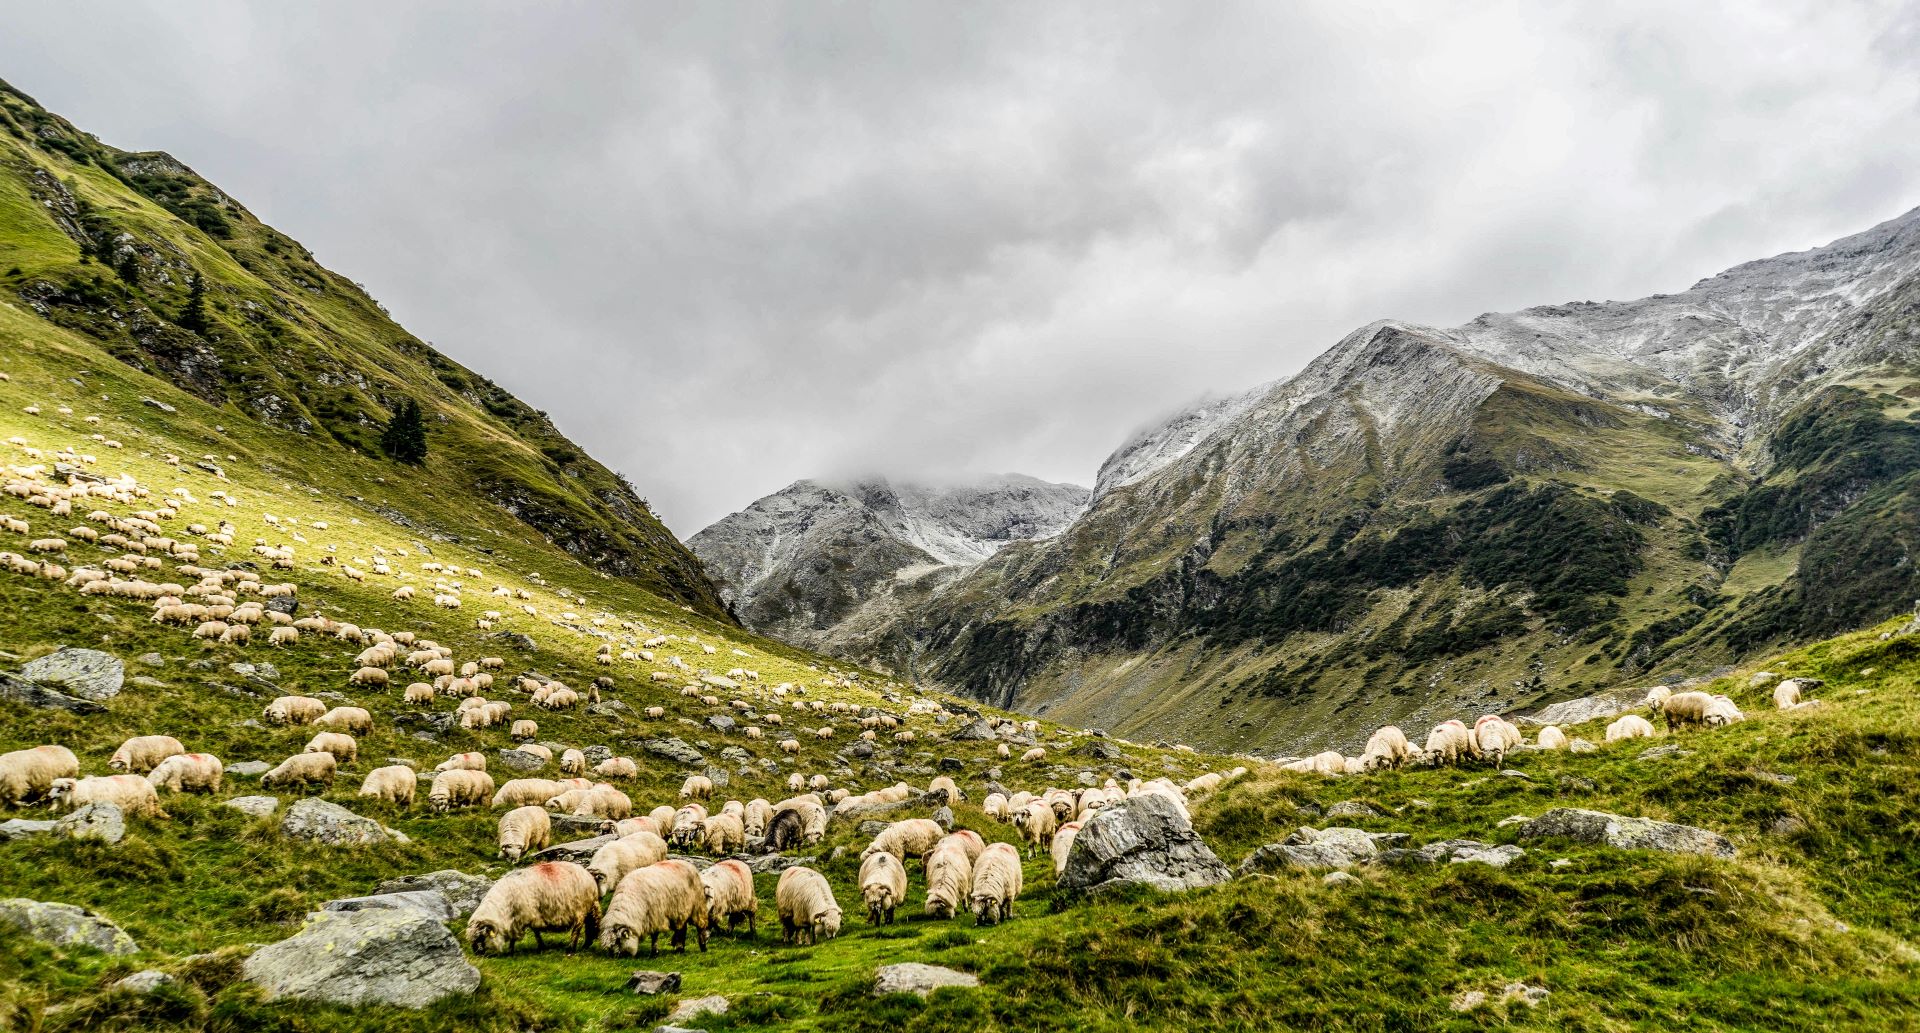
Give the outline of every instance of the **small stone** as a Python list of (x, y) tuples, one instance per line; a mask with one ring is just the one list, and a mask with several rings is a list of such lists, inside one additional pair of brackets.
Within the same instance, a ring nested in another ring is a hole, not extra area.
[(1577, 737), (1570, 741), (1568, 748), (1570, 752), (1578, 754), (1590, 753), (1595, 751), (1599, 748), (1595, 744), (1583, 738)]
[(954, 825), (955, 818), (951, 808), (943, 805), (933, 811), (931, 819), (942, 828), (951, 831)]
[(1510, 845), (1503, 845), (1483, 850), (1463, 850), (1455, 853), (1449, 861), (1454, 864), (1467, 863), (1484, 863), (1496, 868), (1503, 868), (1524, 855), (1525, 851), (1521, 847)]
[(1520, 780), (1531, 780), (1531, 776), (1520, 770), (1510, 769), (1502, 769), (1499, 773), (1501, 777)]
[(1450, 1006), (1453, 1011), (1460, 1012), (1468, 1012), (1484, 1006), (1487, 1002), (1488, 996), (1485, 992), (1475, 990), (1461, 993), (1453, 999)]
[(138, 662), (146, 666), (156, 668), (160, 668), (165, 666), (165, 661), (161, 654), (154, 652), (150, 652), (141, 655), (137, 658)]
[(1356, 800), (1345, 800), (1334, 803), (1327, 808), (1324, 817), (1329, 818), (1358, 818), (1377, 817), (1381, 816), (1381, 812), (1367, 803)]
[(35, 835), (52, 833), (55, 824), (53, 820), (16, 819), (0, 822), (0, 842), (9, 842)]
[(1496, 827), (1506, 827), (1518, 824), (1523, 824), (1531, 820), (1530, 816), (1522, 815), (1513, 815), (1503, 819), (1497, 823)]
[(694, 1019), (704, 1015), (722, 1015), (728, 1011), (729, 1005), (727, 998), (721, 995), (711, 995), (681, 1000), (668, 1017), (668, 1024), (676, 1024)]
[(1347, 872), (1338, 870), (1327, 873), (1322, 879), (1323, 884), (1332, 887), (1357, 884), (1361, 881), (1355, 876)]
[(148, 969), (133, 974), (111, 984), (110, 989), (139, 994), (151, 993), (162, 987), (173, 985), (176, 981), (173, 976), (160, 970)]
[(1777, 773), (1761, 770), (1757, 770), (1753, 772), (1755, 778), (1782, 786), (1789, 786), (1797, 783), (1797, 777), (1792, 775)]
[(1536, 1007), (1546, 1002), (1551, 993), (1545, 988), (1527, 985), (1519, 982), (1508, 984), (1501, 992), (1501, 1001), (1519, 1004), (1528, 1007)]
[(1548, 862), (1549, 867), (1556, 869), (1562, 869), (1570, 867), (1574, 864), (1571, 859), (1563, 858), (1558, 858)]
[(896, 993), (912, 993), (924, 998), (935, 990), (946, 987), (978, 987), (981, 983), (977, 976), (941, 966), (918, 963), (901, 963), (883, 966), (877, 970), (873, 993), (876, 997)]
[(272, 766), (265, 762), (259, 761), (245, 761), (225, 766), (224, 773), (229, 776), (248, 777), (257, 777), (271, 770)]
[(1640, 753), (1638, 759), (1644, 761), (1673, 758), (1680, 758), (1692, 755), (1692, 751), (1683, 749), (1675, 743), (1667, 743), (1644, 750)]
[(428, 891), (436, 892), (452, 906), (456, 914), (463, 917), (475, 910), (493, 884), (485, 877), (449, 869), (424, 874), (404, 876), (379, 883), (374, 890), (375, 894), (401, 894)]
[(319, 798), (306, 798), (293, 804), (281, 821), (280, 828), (284, 836), (335, 846), (372, 844), (391, 841), (404, 843), (408, 840), (403, 834), (383, 826), (373, 819), (359, 815), (344, 807)]
[(647, 970), (639, 970), (632, 973), (626, 987), (629, 992), (638, 995), (656, 995), (664, 993), (678, 993), (682, 984), (682, 975), (677, 972), (666, 972)]

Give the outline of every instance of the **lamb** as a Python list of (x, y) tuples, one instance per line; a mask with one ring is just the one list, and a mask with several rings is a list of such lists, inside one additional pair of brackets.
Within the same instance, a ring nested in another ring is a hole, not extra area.
[(963, 907), (969, 896), (972, 878), (972, 863), (965, 848), (959, 843), (945, 840), (925, 857), (925, 873), (927, 887), (924, 911), (929, 917), (948, 919)]
[(899, 861), (926, 856), (946, 835), (940, 825), (929, 819), (908, 819), (892, 823), (881, 831), (861, 853), (862, 860), (876, 853), (884, 852), (893, 854)]
[(976, 925), (992, 925), (1011, 917), (1013, 901), (1017, 900), (1023, 887), (1023, 871), (1018, 851), (1009, 843), (994, 843), (986, 848), (975, 865), (972, 874), (971, 903)]
[(323, 731), (315, 734), (302, 751), (308, 753), (330, 753), (343, 763), (353, 763), (357, 758), (357, 741), (349, 734)]
[(1525, 742), (1523, 737), (1516, 726), (1495, 715), (1484, 715), (1476, 721), (1474, 729), (1474, 743), (1481, 757), (1493, 760), (1497, 767), (1502, 767), (1506, 753)]
[(1363, 769), (1368, 772), (1400, 768), (1413, 757), (1413, 749), (1403, 731), (1396, 726), (1388, 725), (1377, 730), (1368, 740), (1360, 758)]
[(217, 792), (221, 789), (225, 769), (217, 757), (203, 753), (182, 753), (167, 757), (147, 773), (146, 779), (156, 790), (164, 788), (176, 792), (194, 791)]
[(79, 771), (78, 759), (68, 748), (55, 745), (44, 745), (0, 754), (0, 803), (16, 807), (33, 802), (49, 792), (55, 780), (63, 778), (77, 778)]
[(1056, 878), (1063, 873), (1070, 853), (1072, 844), (1082, 826), (1082, 822), (1074, 821), (1060, 826), (1053, 836), (1050, 851), (1054, 867)]
[(325, 714), (329, 708), (321, 700), (305, 696), (282, 696), (272, 701), (262, 713), (268, 724), (284, 725), (289, 724), (304, 725)]
[(1605, 741), (1611, 742), (1636, 738), (1653, 737), (1655, 733), (1653, 726), (1644, 718), (1634, 714), (1628, 714), (1606, 726)]
[(113, 803), (130, 817), (167, 818), (161, 809), (155, 787), (140, 775), (124, 774), (114, 776), (77, 778), (65, 777), (53, 780), (48, 793), (50, 801), (56, 808), (77, 809), (93, 803)]
[(1536, 743), (1537, 748), (1544, 750), (1558, 750), (1569, 748), (1569, 739), (1558, 726), (1548, 725), (1541, 728), (1537, 736)]
[(895, 911), (905, 900), (907, 888), (907, 874), (901, 861), (891, 852), (881, 851), (863, 857), (859, 875), (860, 892), (868, 908), (869, 924), (889, 924), (893, 922)]
[(703, 775), (693, 775), (687, 777), (684, 782), (679, 794), (682, 799), (711, 799), (713, 788), (712, 780)]
[(551, 843), (551, 825), (547, 810), (539, 806), (521, 806), (502, 815), (498, 827), (499, 856), (510, 862), (517, 862), (524, 855), (546, 849)]
[(541, 805), (567, 791), (570, 787), (554, 780), (535, 778), (516, 778), (508, 781), (498, 788), (491, 801), (491, 807), (516, 807), (530, 805)]
[(404, 808), (412, 805), (416, 792), (418, 779), (413, 769), (405, 765), (396, 764), (379, 767), (369, 772), (362, 781), (358, 796), (364, 798), (372, 798), (392, 803)]
[(312, 726), (359, 735), (370, 734), (373, 730), (373, 720), (369, 711), (359, 707), (341, 706), (333, 708), (312, 722)]
[(709, 817), (704, 826), (705, 847), (708, 852), (717, 856), (732, 853), (744, 849), (745, 843), (744, 823), (738, 815), (723, 813)]
[(1052, 807), (1045, 802), (1035, 801), (1014, 812), (1013, 823), (1021, 832), (1023, 840), (1028, 844), (1028, 856), (1035, 856), (1042, 847), (1050, 848), (1052, 838), (1058, 826), (1057, 817)]
[(1471, 734), (1462, 721), (1450, 720), (1438, 725), (1431, 731), (1425, 743), (1424, 754), (1437, 765), (1454, 765), (1473, 753), (1474, 745)]
[(648, 831), (637, 831), (626, 835), (597, 849), (587, 866), (603, 892), (617, 887), (627, 873), (655, 864), (667, 858), (669, 845), (659, 836)]
[(278, 785), (297, 786), (317, 785), (330, 786), (335, 776), (337, 761), (333, 753), (298, 753), (285, 759), (278, 766), (261, 777), (261, 786), (265, 788)]
[(491, 777), (483, 771), (457, 769), (439, 772), (433, 780), (429, 796), (430, 805), (435, 812), (446, 812), (458, 808), (484, 806), (492, 795), (495, 788)]
[(782, 927), (782, 941), (791, 943), (817, 944), (821, 938), (831, 939), (839, 934), (842, 912), (826, 879), (819, 872), (804, 866), (794, 866), (782, 873), (776, 886), (776, 908)]
[(755, 935), (758, 903), (754, 888), (753, 874), (745, 864), (737, 860), (728, 860), (717, 863), (701, 873), (700, 877), (706, 891), (709, 928), (716, 927), (724, 920), (728, 932), (732, 933), (738, 920), (744, 918), (748, 926), (749, 937)]
[(452, 755), (447, 760), (436, 766), (435, 772), (443, 772), (457, 770), (467, 770), (484, 772), (487, 768), (486, 755), (476, 752), (466, 752)]
[(638, 776), (637, 764), (631, 757), (610, 757), (596, 766), (594, 770), (596, 774), (604, 778), (613, 778), (632, 779)]
[(701, 952), (706, 951), (709, 929), (706, 888), (696, 869), (685, 861), (666, 860), (627, 873), (616, 886), (606, 912), (600, 940), (602, 948), (615, 955), (636, 956), (644, 937), (655, 956), (659, 933), (668, 932), (673, 949), (684, 952), (688, 927), (695, 929)]
[(109, 767), (116, 772), (138, 774), (146, 774), (167, 758), (187, 753), (184, 747), (175, 737), (161, 735), (146, 735), (128, 739), (110, 758)]
[(537, 947), (545, 947), (540, 935), (544, 931), (566, 931), (569, 935), (569, 954), (582, 942), (592, 942), (600, 929), (599, 889), (585, 868), (570, 862), (546, 862), (506, 874), (489, 889), (467, 924), (466, 937), (475, 954), (508, 953), (526, 932), (534, 932)]

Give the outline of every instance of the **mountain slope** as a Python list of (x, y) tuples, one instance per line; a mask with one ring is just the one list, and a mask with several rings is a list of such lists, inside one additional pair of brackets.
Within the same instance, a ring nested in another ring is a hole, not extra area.
[(1137, 735), (1181, 736), (1223, 747), (1356, 747), (1372, 727), (1471, 708), (1504, 710), (1620, 683), (1702, 674), (1751, 650), (1820, 636), (1906, 608), (1920, 591), (1911, 558), (1920, 543), (1913, 416), (1920, 324), (1920, 211), (1822, 248), (1741, 265), (1680, 293), (1627, 302), (1575, 303), (1486, 316), (1450, 330), (1384, 320), (1353, 332), (1289, 380), (1180, 416), (1115, 452), (1089, 510), (1056, 538), (1010, 547), (842, 650), (933, 678), (978, 698)]
[(1013, 542), (1056, 534), (1086, 506), (1087, 490), (1015, 474), (980, 478), (956, 485), (931, 486), (872, 477), (837, 486), (802, 480), (697, 533), (687, 543), (706, 565), (726, 601), (750, 629), (819, 648), (859, 639), (871, 625), (888, 623), (897, 613), (896, 591), (914, 595), (942, 583)]
[[(527, 532), (604, 571), (711, 615), (725, 612), (697, 561), (658, 521), (632, 487), (563, 437), (549, 418), (405, 332), (356, 284), (319, 266), (305, 247), (256, 220), (239, 203), (165, 153), (127, 153), (102, 144), (0, 82), (0, 290), (53, 326), (90, 338), (115, 359), (173, 382), (221, 411), (226, 423), (246, 421), (294, 433), (311, 442), (313, 462), (328, 456), (377, 456), (379, 431), (403, 398), (422, 405), (430, 432), (430, 456), (423, 471), (395, 469), (388, 476), (427, 479), (466, 504), (452, 507), (422, 533), (463, 536), (472, 507), (508, 514)], [(195, 279), (204, 284), (203, 316), (189, 316)]]

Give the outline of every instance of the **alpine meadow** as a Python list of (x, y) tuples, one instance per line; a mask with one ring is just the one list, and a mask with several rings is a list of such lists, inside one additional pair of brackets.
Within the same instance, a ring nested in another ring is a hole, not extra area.
[[(556, 1033), (560, 1031), (1796, 1031), (1920, 1029), (1920, 209), (1636, 300), (1545, 304), (1444, 326), (1381, 318), (1171, 414), (1146, 412), (1086, 478), (836, 466), (780, 474), (711, 469), (739, 511), (685, 526), (666, 477), (528, 403), (543, 396), (469, 347), (403, 328), (380, 302), (174, 153), (119, 150), (0, 81), (0, 1030)], [(610, 223), (652, 159), (693, 162), (697, 134), (661, 131), (584, 205)], [(678, 430), (721, 437), (747, 424), (748, 386), (704, 393)], [(813, 205), (779, 232), (828, 234), (823, 167), (796, 163), (781, 188)], [(831, 364), (771, 302), (747, 320), (794, 365)], [(778, 414), (795, 432), (872, 417), (794, 388)], [(688, 370), (653, 360), (626, 405), (694, 391)], [(912, 217), (909, 189), (874, 182), (862, 225)], [(566, 365), (571, 327), (553, 300), (532, 363)], [(943, 259), (933, 241), (897, 278), (940, 296)], [(645, 293), (619, 256), (592, 254), (608, 298)], [(949, 354), (928, 367), (934, 395), (984, 360)], [(698, 259), (731, 242), (692, 231), (657, 246)], [(677, 86), (726, 110), (726, 90), (683, 67)], [(717, 133), (748, 162), (776, 160), (771, 142)], [(789, 116), (835, 98), (782, 81)], [(526, 161), (577, 125), (527, 128)], [(899, 72), (832, 46), (836, 72)], [(559, 195), (592, 175), (557, 170), (528, 194)], [(859, 324), (871, 299), (846, 297), (827, 322)], [(463, 154), (435, 175), (483, 176), (483, 157)], [(495, 266), (541, 261), (519, 244), (485, 256)], [(1168, 165), (1218, 194), (1201, 162)], [(763, 261), (805, 265), (799, 244)], [(620, 343), (649, 355), (649, 326)]]

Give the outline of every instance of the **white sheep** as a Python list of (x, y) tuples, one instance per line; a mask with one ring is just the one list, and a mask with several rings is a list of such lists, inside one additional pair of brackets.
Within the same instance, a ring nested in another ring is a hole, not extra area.
[(1460, 720), (1449, 720), (1434, 727), (1427, 738), (1423, 753), (1436, 764), (1449, 765), (1457, 764), (1464, 758), (1472, 754), (1474, 747), (1471, 731)]
[(261, 784), (263, 788), (281, 785), (292, 786), (320, 785), (327, 786), (333, 782), (338, 762), (332, 753), (321, 752), (296, 754), (287, 758), (272, 770), (261, 776)]
[(499, 786), (491, 801), (491, 806), (495, 808), (540, 805), (575, 787), (555, 780), (536, 778), (514, 778)]
[(1396, 726), (1388, 725), (1376, 730), (1367, 742), (1360, 759), (1364, 770), (1371, 772), (1386, 769), (1398, 769), (1413, 757), (1413, 749), (1403, 731)]
[(568, 932), (570, 952), (581, 942), (593, 942), (600, 923), (600, 893), (591, 875), (582, 866), (569, 862), (547, 862), (507, 873), (490, 888), (468, 922), (466, 934), (470, 947), (476, 954), (507, 953), (526, 932), (534, 932), (538, 947), (544, 947), (540, 934), (545, 931)]
[(1628, 714), (1609, 724), (1605, 733), (1605, 741), (1610, 742), (1637, 738), (1655, 737), (1655, 729), (1645, 718), (1635, 714)]
[(184, 747), (175, 737), (163, 735), (147, 735), (130, 738), (112, 754), (108, 766), (116, 772), (136, 774), (143, 774), (150, 771), (167, 758), (187, 753)]
[(414, 799), (418, 781), (415, 771), (408, 766), (395, 764), (375, 768), (366, 775), (358, 792), (358, 796), (386, 801), (402, 807), (410, 807)]
[(700, 951), (706, 951), (709, 929), (706, 888), (692, 864), (676, 860), (666, 860), (628, 872), (617, 884), (608, 905), (600, 940), (603, 949), (617, 956), (636, 956), (644, 939), (655, 956), (659, 934), (669, 932), (672, 948), (684, 952), (688, 928), (696, 929)]
[(47, 795), (56, 808), (76, 809), (95, 803), (111, 803), (117, 805), (127, 816), (163, 818), (168, 816), (161, 810), (156, 788), (140, 775), (124, 774), (101, 777), (59, 778), (54, 780)]
[(218, 792), (222, 786), (224, 767), (218, 758), (205, 753), (182, 753), (167, 757), (147, 773), (147, 779), (157, 790), (162, 788), (177, 792), (193, 791)]
[(314, 727), (359, 735), (370, 734), (373, 730), (373, 720), (370, 712), (363, 708), (348, 706), (339, 706), (331, 709), (311, 723)]
[(1022, 839), (1029, 845), (1028, 856), (1035, 856), (1042, 849), (1050, 847), (1053, 835), (1058, 827), (1058, 818), (1052, 806), (1042, 801), (1035, 801), (1014, 812), (1012, 822), (1022, 832)]
[(679, 794), (681, 799), (711, 799), (713, 788), (712, 780), (703, 775), (693, 775), (687, 777), (683, 783)]
[(1023, 870), (1018, 851), (1010, 844), (999, 842), (986, 846), (972, 870), (971, 907), (977, 925), (992, 925), (1011, 917), (1013, 904), (1018, 898), (1023, 887)]
[(357, 758), (357, 742), (353, 736), (343, 733), (323, 731), (315, 734), (304, 748), (303, 753), (330, 753), (341, 763), (353, 763)]
[(649, 831), (641, 830), (624, 835), (596, 850), (587, 866), (603, 892), (616, 888), (627, 873), (658, 863), (668, 856), (668, 844), (658, 835)]
[(946, 835), (940, 825), (929, 819), (907, 819), (892, 823), (878, 833), (860, 855), (863, 860), (875, 853), (883, 852), (890, 853), (903, 862), (910, 858), (925, 857)]
[(1544, 750), (1560, 750), (1569, 748), (1569, 739), (1558, 726), (1548, 725), (1541, 728), (1537, 735), (1536, 744), (1537, 748)]
[(715, 928), (724, 920), (728, 932), (732, 933), (737, 922), (743, 917), (748, 925), (748, 935), (753, 937), (756, 927), (758, 902), (755, 892), (752, 872), (744, 863), (737, 860), (729, 860), (716, 863), (701, 873), (700, 877), (706, 892), (709, 928)]
[(631, 757), (611, 757), (597, 765), (594, 769), (595, 773), (603, 778), (631, 779), (638, 777), (638, 768), (636, 763)]
[(833, 939), (840, 931), (842, 912), (826, 879), (819, 872), (804, 866), (794, 866), (783, 871), (776, 885), (776, 908), (782, 928), (782, 941), (790, 943), (817, 944), (822, 938)]
[(498, 830), (499, 856), (510, 862), (518, 862), (522, 856), (546, 849), (551, 842), (551, 821), (547, 811), (542, 806), (520, 806), (503, 814), (499, 821)]
[(289, 724), (304, 725), (325, 714), (329, 708), (321, 701), (309, 696), (282, 696), (270, 702), (263, 712), (264, 719), (270, 724), (282, 725)]
[(1020, 759), (1023, 762), (1037, 762), (1043, 760), (1046, 756), (1046, 752), (1044, 748), (1038, 747), (1034, 747), (1023, 753)]
[(1517, 727), (1496, 715), (1484, 715), (1476, 721), (1474, 729), (1474, 741), (1477, 752), (1483, 759), (1491, 759), (1498, 767), (1503, 766), (1506, 754), (1525, 742)]
[(926, 894), (924, 913), (935, 918), (949, 918), (964, 907), (970, 893), (972, 877), (972, 862), (966, 847), (948, 837), (927, 854), (925, 861)]
[(467, 770), (483, 772), (487, 770), (487, 759), (484, 753), (473, 752), (466, 752), (453, 755), (435, 767), (436, 773), (457, 770)]
[(1081, 821), (1064, 823), (1055, 832), (1051, 842), (1050, 851), (1056, 877), (1063, 873), (1074, 841), (1083, 825)]
[(536, 721), (525, 719), (521, 719), (513, 722), (509, 733), (511, 738), (517, 741), (527, 741), (538, 737), (538, 726)]
[(562, 773), (569, 775), (583, 775), (587, 769), (587, 763), (584, 753), (578, 749), (568, 748), (562, 755), (559, 766)]
[(30, 803), (46, 795), (56, 779), (78, 777), (79, 761), (69, 749), (56, 745), (43, 745), (0, 754), (0, 803), (16, 807)]
[(485, 806), (495, 790), (492, 778), (483, 771), (456, 769), (439, 772), (432, 782), (429, 797), (430, 807), (437, 812), (446, 812), (457, 808)]

